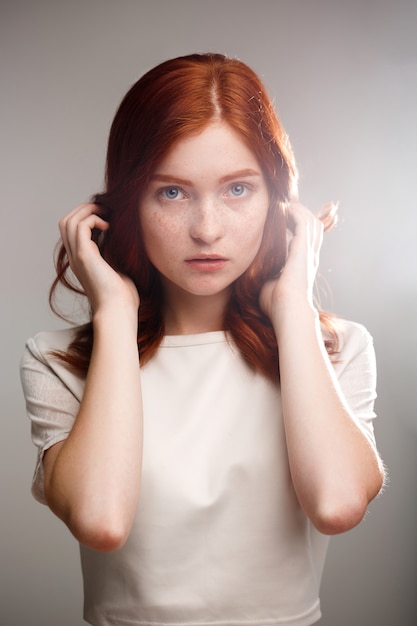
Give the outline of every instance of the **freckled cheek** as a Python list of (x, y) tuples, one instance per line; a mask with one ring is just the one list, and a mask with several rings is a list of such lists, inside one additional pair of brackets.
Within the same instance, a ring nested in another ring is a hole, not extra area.
[(254, 259), (258, 252), (260, 248), (262, 240), (263, 230), (261, 231), (253, 234), (252, 238), (249, 240), (247, 248), (248, 254), (252, 257), (252, 261)]
[(233, 237), (241, 250), (246, 252), (255, 256), (258, 251), (262, 241), (264, 230), (265, 220), (253, 219), (243, 219), (239, 225), (234, 230)]
[(177, 248), (184, 231), (184, 227), (183, 220), (174, 218), (169, 220), (163, 219), (159, 214), (151, 214), (142, 223), (144, 243), (147, 251), (150, 256), (158, 250), (168, 254)]

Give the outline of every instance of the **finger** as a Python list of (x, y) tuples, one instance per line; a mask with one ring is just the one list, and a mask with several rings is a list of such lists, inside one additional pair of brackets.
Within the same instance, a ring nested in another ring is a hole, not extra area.
[(297, 201), (292, 201), (289, 205), (287, 214), (288, 224), (289, 228), (295, 233), (296, 228), (303, 225), (313, 221), (316, 219), (313, 213), (306, 207), (302, 204)]
[[(86, 250), (86, 246), (91, 246), (92, 232), (94, 228), (103, 231), (109, 229), (109, 224), (102, 218), (93, 212), (95, 205), (82, 205), (71, 212), (61, 220), (60, 225), (61, 238), (66, 249), (71, 268), (74, 266), (75, 257), (79, 257), (84, 254)], [(95, 249), (97, 244), (94, 244)]]
[(69, 250), (69, 243), (67, 234), (69, 222), (76, 216), (80, 216), (81, 217), (88, 214), (92, 212), (93, 205), (89, 203), (85, 203), (80, 205), (79, 205), (73, 209), (67, 214), (59, 220), (59, 229), (62, 240), (68, 254)]
[(92, 213), (96, 213), (98, 214), (103, 210), (99, 206), (93, 203), (82, 203), (74, 208), (65, 215), (61, 220), (65, 221), (77, 215), (82, 218)]
[(69, 245), (72, 251), (78, 258), (82, 259), (86, 253), (98, 250), (97, 244), (92, 239), (92, 235), (94, 228), (104, 232), (109, 228), (109, 224), (101, 218), (94, 214), (92, 214), (79, 221), (69, 221), (67, 228), (67, 236)]
[(298, 201), (292, 201), (288, 207), (289, 225), (293, 231), (300, 219), (308, 219), (307, 216), (309, 216), (320, 220), (324, 227), (324, 232), (328, 231), (334, 226), (335, 226), (338, 220), (338, 202), (330, 202), (322, 206), (315, 216), (309, 209), (308, 209)]
[(327, 232), (337, 224), (338, 218), (337, 212), (338, 210), (338, 203), (330, 202), (320, 208), (317, 214), (318, 219), (320, 219), (323, 224), (324, 228), (324, 232)]
[(76, 207), (67, 214), (61, 219), (59, 223), (59, 227), (61, 234), (66, 232), (68, 228), (68, 225), (78, 222), (92, 214), (100, 214), (101, 210), (99, 206), (92, 203), (85, 203)]
[(288, 226), (294, 236), (304, 235), (309, 245), (315, 247), (321, 244), (323, 225), (322, 221), (303, 205), (298, 202), (293, 202), (289, 205), (288, 212)]
[(315, 222), (316, 230), (315, 234), (314, 251), (314, 259), (315, 267), (317, 268), (319, 264), (319, 256), (323, 241), (323, 235), (325, 231), (323, 223), (319, 220), (317, 218)]
[(299, 250), (303, 250), (306, 255), (306, 259), (309, 269), (315, 274), (319, 265), (320, 253), (323, 241), (324, 228), (323, 224), (315, 215), (305, 208), (295, 207), (294, 219), (296, 220), (296, 226), (294, 234), (294, 239), (298, 241), (298, 246)]

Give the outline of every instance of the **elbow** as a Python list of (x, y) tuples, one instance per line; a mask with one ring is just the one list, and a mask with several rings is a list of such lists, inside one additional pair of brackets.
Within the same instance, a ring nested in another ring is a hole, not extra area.
[(77, 541), (84, 546), (102, 552), (113, 552), (123, 547), (129, 536), (133, 522), (135, 509), (126, 507), (125, 503), (119, 501), (115, 502), (112, 498), (103, 500), (86, 495), (75, 499), (65, 498), (52, 489), (50, 483), (45, 485), (46, 501), (49, 507), (66, 525)]
[(61, 480), (54, 472), (50, 471), (46, 477), (44, 485), (46, 503), (55, 515), (63, 521), (77, 541), (84, 546), (97, 551), (106, 552), (113, 552), (123, 547), (130, 534), (137, 506), (137, 499), (129, 498), (119, 491), (104, 490), (100, 491), (95, 487), (90, 487), (76, 483), (74, 487), (70, 481)]
[(54, 499), (53, 495), (46, 492), (48, 506), (66, 525), (72, 534), (77, 540), (81, 544), (91, 549), (103, 552), (112, 552), (121, 548), (125, 543), (130, 533), (132, 522), (127, 514), (120, 514), (121, 507), (115, 507), (107, 510), (101, 506), (97, 509), (90, 505), (83, 505), (78, 502), (73, 506), (69, 505), (68, 503), (64, 506), (61, 501)]
[(69, 529), (79, 543), (91, 549), (103, 552), (113, 552), (118, 550), (123, 547), (130, 533), (131, 524), (126, 523), (125, 519), (119, 519), (120, 516), (87, 514), (83, 515), (78, 512), (69, 516), (65, 521)]
[(337, 497), (321, 503), (310, 516), (311, 521), (317, 530), (323, 534), (328, 535), (334, 535), (346, 532), (359, 524), (365, 516), (369, 500), (365, 494), (358, 493), (345, 498)]
[(382, 462), (380, 462), (366, 484), (360, 483), (355, 485), (347, 486), (343, 489), (338, 488), (336, 494), (332, 489), (330, 493), (324, 494), (318, 500), (313, 508), (312, 514), (309, 516), (313, 524), (319, 532), (328, 535), (333, 535), (342, 533), (352, 529), (362, 521), (366, 514), (369, 503), (383, 490), (386, 480), (386, 473)]

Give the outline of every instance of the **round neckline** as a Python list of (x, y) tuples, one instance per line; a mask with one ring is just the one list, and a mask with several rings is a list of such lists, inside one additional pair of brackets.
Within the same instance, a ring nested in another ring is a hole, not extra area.
[(160, 347), (170, 347), (193, 346), (217, 343), (225, 343), (228, 339), (228, 335), (227, 331), (219, 330), (221, 331), (211, 331), (202, 333), (178, 335), (165, 335), (161, 342)]

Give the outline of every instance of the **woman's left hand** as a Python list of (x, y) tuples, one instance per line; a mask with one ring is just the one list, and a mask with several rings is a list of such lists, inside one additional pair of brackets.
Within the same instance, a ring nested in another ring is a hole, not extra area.
[(263, 309), (270, 317), (275, 333), (279, 350), (279, 378), (282, 412), (291, 478), (301, 507), (319, 531), (328, 534), (343, 532), (356, 525), (363, 517), (369, 502), (380, 489), (383, 479), (383, 468), (376, 451), (362, 431), (346, 402), (332, 363), (326, 350), (318, 312), (313, 303), (313, 289), (317, 271), (323, 234), (335, 221), (335, 204), (324, 207), (317, 217), (297, 202), (289, 206), (288, 225), (293, 235), (289, 245), (288, 258), (278, 279), (267, 283), (261, 291), (260, 302)]
[(279, 277), (266, 283), (261, 291), (260, 298), (260, 304), (263, 311), (269, 316), (271, 320), (275, 320), (280, 311), (284, 307), (291, 303), (304, 303), (313, 308), (313, 290), (319, 262), (319, 254), (326, 222), (316, 216), (299, 202), (291, 202), (288, 209), (288, 226), (291, 237), (288, 247), (288, 255), (287, 260)]

